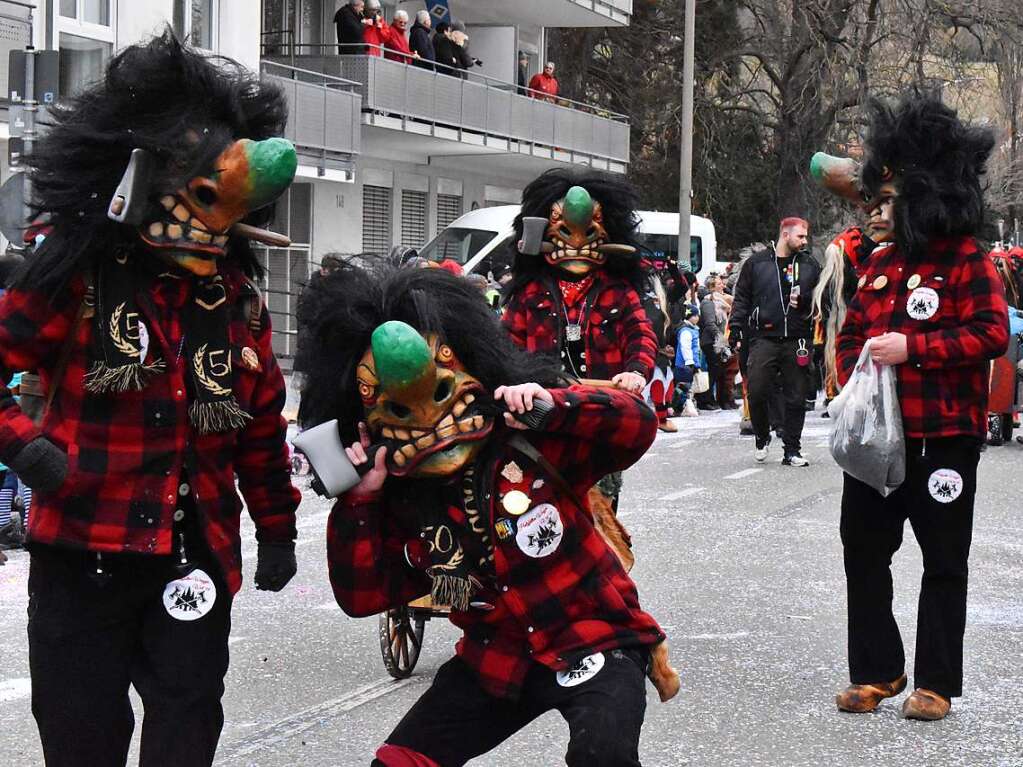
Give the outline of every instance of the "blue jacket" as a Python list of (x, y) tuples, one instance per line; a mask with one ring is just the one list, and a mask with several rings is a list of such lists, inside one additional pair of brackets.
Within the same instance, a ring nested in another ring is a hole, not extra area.
[(695, 365), (701, 370), (707, 370), (705, 359), (700, 346), (700, 329), (684, 322), (677, 335), (675, 362), (675, 367), (683, 367)]

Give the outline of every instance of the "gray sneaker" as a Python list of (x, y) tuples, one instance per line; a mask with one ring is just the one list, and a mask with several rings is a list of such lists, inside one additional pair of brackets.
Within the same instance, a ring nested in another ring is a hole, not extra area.
[(782, 461), (782, 465), (791, 466), (804, 467), (809, 466), (809, 461), (798, 452), (794, 452), (785, 455)]
[(768, 439), (762, 442), (758, 439), (756, 442), (754, 457), (756, 462), (761, 463), (765, 462), (768, 456), (769, 446), (771, 441), (769, 437)]

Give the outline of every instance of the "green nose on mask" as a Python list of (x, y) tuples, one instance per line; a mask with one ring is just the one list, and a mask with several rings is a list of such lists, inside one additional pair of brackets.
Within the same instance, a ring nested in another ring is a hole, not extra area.
[(594, 210), (594, 202), (590, 194), (584, 187), (574, 186), (569, 189), (564, 198), (563, 209), (564, 218), (575, 227), (580, 228), (588, 226), (592, 219)]
[(384, 389), (397, 390), (406, 389), (425, 379), (433, 380), (434, 360), (430, 347), (425, 338), (415, 329), (406, 323), (399, 321), (388, 321), (376, 328), (371, 337), (371, 344), (376, 371), (380, 384)]

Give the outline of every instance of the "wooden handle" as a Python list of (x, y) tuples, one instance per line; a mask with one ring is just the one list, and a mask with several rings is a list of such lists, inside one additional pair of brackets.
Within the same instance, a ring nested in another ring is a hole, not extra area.
[(604, 379), (594, 379), (582, 378), (577, 380), (579, 384), (598, 388), (617, 388), (615, 384), (612, 381)]
[(290, 238), (284, 235), (264, 229), (250, 225), (241, 223), (236, 223), (230, 230), (231, 234), (241, 236), (274, 247), (286, 248), (291, 246)]

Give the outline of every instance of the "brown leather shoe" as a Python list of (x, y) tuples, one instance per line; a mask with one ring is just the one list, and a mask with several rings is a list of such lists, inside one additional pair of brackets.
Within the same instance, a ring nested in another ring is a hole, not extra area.
[(851, 685), (836, 696), (836, 705), (840, 710), (853, 713), (867, 713), (875, 710), (882, 700), (898, 695), (907, 687), (907, 676), (903, 674), (892, 682), (861, 685), (857, 684)]
[(674, 433), (678, 431), (678, 426), (668, 419), (664, 421), (659, 423), (658, 427), (661, 431), (669, 433)]
[(943, 719), (949, 712), (951, 705), (951, 700), (933, 691), (923, 688), (918, 688), (906, 699), (903, 705), (903, 716), (908, 719), (931, 721)]

